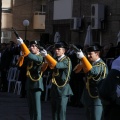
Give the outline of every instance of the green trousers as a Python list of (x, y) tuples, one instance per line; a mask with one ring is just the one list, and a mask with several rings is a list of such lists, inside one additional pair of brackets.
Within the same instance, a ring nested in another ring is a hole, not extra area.
[(27, 96), (28, 106), (29, 108), (30, 120), (41, 120), (41, 90), (39, 89), (30, 89), (32, 90), (27, 90)]
[(53, 120), (66, 120), (66, 109), (68, 100), (68, 96), (64, 96), (60, 97), (55, 97), (51, 98), (52, 114), (52, 116)]
[(98, 105), (98, 107), (96, 104), (95, 106), (85, 107), (86, 112), (87, 120), (102, 120), (102, 115), (103, 109), (102, 105)]

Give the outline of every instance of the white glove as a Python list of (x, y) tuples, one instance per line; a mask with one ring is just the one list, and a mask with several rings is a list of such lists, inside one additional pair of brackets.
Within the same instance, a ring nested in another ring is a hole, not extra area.
[(120, 85), (117, 85), (117, 87), (116, 92), (118, 97), (120, 97)]
[(18, 45), (20, 45), (24, 42), (23, 41), (19, 36), (19, 40), (18, 38), (17, 41)]
[(47, 56), (47, 51), (44, 49), (40, 51), (40, 52), (43, 57)]
[(84, 57), (84, 55), (82, 51), (81, 50), (80, 48), (80, 52), (77, 52), (76, 54), (78, 59), (79, 58), (80, 59)]

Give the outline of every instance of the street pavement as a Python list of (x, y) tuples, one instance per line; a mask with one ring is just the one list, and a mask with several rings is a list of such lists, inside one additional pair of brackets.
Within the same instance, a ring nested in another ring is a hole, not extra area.
[[(16, 95), (16, 94), (4, 92), (0, 92), (0, 120), (30, 120), (29, 115), (27, 102), (26, 98), (20, 98), (20, 96)], [(67, 109), (67, 119), (65, 120), (86, 120), (85, 117), (84, 108), (74, 107), (68, 106)], [(49, 101), (45, 102), (46, 101), (42, 101), (42, 120), (52, 120), (51, 112), (50, 103)]]

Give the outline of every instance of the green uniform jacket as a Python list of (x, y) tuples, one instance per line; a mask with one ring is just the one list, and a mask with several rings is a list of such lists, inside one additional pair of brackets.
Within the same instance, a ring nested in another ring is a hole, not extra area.
[[(69, 57), (65, 56), (62, 58), (61, 59), (61, 60), (57, 62), (56, 68), (53, 70), (53, 75), (57, 84), (57, 85), (53, 83), (52, 85), (51, 92), (51, 97), (58, 97), (70, 95), (74, 95), (73, 94), (72, 90), (69, 84), (70, 76), (72, 68), (71, 59), (70, 61)], [(65, 81), (68, 79), (67, 83), (65, 85)], [(58, 87), (61, 86), (63, 87)], [(58, 85), (60, 86), (57, 86)]]
[(106, 65), (101, 58), (100, 60), (96, 62), (92, 65), (92, 69), (87, 73), (87, 77), (86, 86), (84, 89), (82, 97), (82, 100), (83, 104), (88, 106), (95, 105), (101, 105), (101, 100), (99, 99), (98, 92), (98, 85), (99, 81), (106, 77), (108, 73), (108, 69)]
[[(39, 54), (40, 55), (35, 55), (31, 53), (26, 57), (30, 60), (28, 60), (29, 62), (28, 61), (28, 66), (26, 66), (31, 68), (29, 70), (31, 77), (30, 79), (30, 76), (27, 77), (26, 89), (32, 89), (39, 88), (43, 91), (44, 90), (43, 83), (43, 79), (41, 73), (41, 68), (43, 61), (43, 57)], [(38, 80), (36, 81), (32, 81), (31, 79), (32, 78), (34, 80)]]

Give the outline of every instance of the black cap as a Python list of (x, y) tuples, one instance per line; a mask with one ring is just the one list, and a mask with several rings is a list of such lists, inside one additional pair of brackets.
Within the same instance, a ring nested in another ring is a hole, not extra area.
[(40, 47), (39, 41), (35, 40), (34, 41), (30, 41), (30, 46), (33, 44), (35, 44), (37, 48), (41, 48)]
[(67, 48), (68, 47), (67, 43), (63, 41), (58, 41), (60, 42), (55, 43), (54, 48)]
[(98, 46), (94, 45), (89, 47), (85, 50), (88, 52), (99, 51), (100, 51), (100, 48)]

